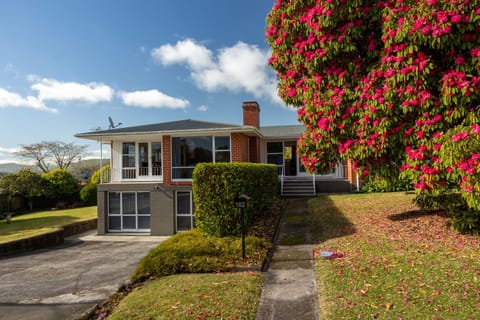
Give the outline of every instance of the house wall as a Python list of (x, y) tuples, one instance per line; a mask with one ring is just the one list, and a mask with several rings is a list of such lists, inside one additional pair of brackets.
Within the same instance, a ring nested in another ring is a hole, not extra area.
[(231, 136), (231, 161), (234, 162), (248, 162), (249, 160), (249, 137), (243, 134), (239, 133), (232, 133)]
[(150, 220), (151, 235), (160, 236), (172, 235), (176, 232), (175, 225), (176, 214), (175, 201), (175, 191), (191, 191), (191, 186), (174, 186), (170, 187), (160, 183), (134, 183), (120, 184), (102, 184), (98, 185), (97, 193), (98, 199), (98, 219), (97, 230), (98, 234), (104, 234), (108, 232), (107, 220), (108, 218), (108, 192), (150, 192), (150, 202), (151, 222)]

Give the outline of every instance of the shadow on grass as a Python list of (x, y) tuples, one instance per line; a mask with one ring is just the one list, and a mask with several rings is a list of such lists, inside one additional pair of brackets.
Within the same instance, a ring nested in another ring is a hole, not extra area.
[(354, 225), (342, 212), (335, 204), (328, 195), (322, 195), (310, 200), (308, 204), (309, 206), (309, 212), (311, 224), (311, 228), (312, 240), (314, 244), (318, 244), (334, 238), (344, 237), (356, 233), (356, 229)]
[(418, 218), (422, 217), (435, 216), (447, 217), (446, 213), (444, 211), (440, 210), (410, 210), (412, 211), (408, 211), (397, 214), (393, 214), (386, 217), (392, 221), (401, 221)]

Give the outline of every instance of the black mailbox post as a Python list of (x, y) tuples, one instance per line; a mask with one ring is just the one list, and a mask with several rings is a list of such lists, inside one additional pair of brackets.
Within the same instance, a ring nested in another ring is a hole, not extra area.
[(247, 200), (251, 198), (244, 194), (241, 195), (234, 198), (234, 207), (241, 210), (241, 227), (242, 247), (242, 257), (245, 261), (246, 256), (245, 253), (245, 232), (246, 234), (245, 226), (245, 222), (244, 209), (246, 208)]

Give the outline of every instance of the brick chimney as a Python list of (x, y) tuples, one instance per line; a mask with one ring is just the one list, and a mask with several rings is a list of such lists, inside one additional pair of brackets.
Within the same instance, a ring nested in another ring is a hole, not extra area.
[(257, 127), (255, 128), (259, 128), (260, 124), (260, 120), (259, 116), (260, 110), (259, 104), (255, 101), (245, 101), (247, 102), (243, 102), (242, 106), (243, 110), (243, 125)]

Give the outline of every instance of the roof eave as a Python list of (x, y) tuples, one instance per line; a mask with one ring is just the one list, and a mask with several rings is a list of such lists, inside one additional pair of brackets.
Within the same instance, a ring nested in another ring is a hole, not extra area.
[(124, 136), (138, 136), (159, 135), (182, 136), (188, 136), (202, 134), (227, 133), (249, 133), (252, 135), (256, 135), (262, 137), (264, 136), (261, 133), (257, 128), (250, 126), (241, 126), (237, 127), (218, 128), (198, 129), (176, 130), (152, 131), (126, 132), (114, 132), (94, 133), (96, 132), (88, 133), (84, 133), (76, 134), (75, 137), (85, 139), (98, 141), (104, 139), (109, 140), (113, 140), (116, 138)]

